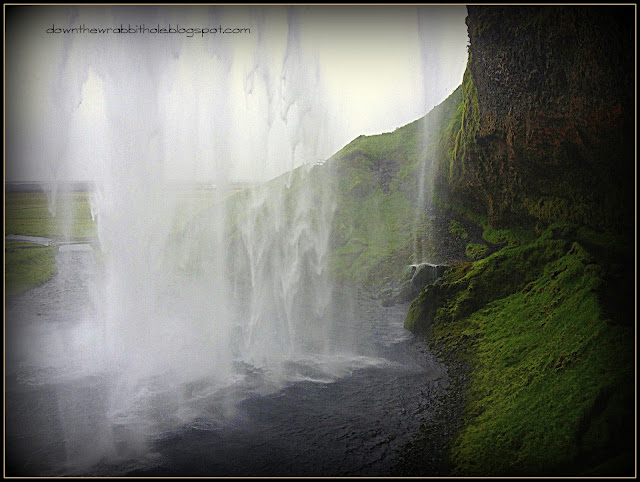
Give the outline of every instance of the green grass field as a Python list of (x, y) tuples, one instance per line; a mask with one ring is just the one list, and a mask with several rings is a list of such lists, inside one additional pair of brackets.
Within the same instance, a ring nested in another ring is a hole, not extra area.
[[(97, 236), (96, 225), (91, 215), (90, 192), (63, 192), (58, 195), (55, 206), (55, 216), (50, 212), (47, 196), (44, 192), (5, 193), (5, 236), (9, 234), (49, 238), (53, 240), (53, 246), (44, 246), (15, 240), (5, 241), (5, 288), (7, 294), (18, 294), (43, 283), (56, 274), (55, 259), (56, 243), (73, 240), (86, 241), (93, 239)], [(198, 218), (202, 212), (214, 205), (215, 191), (196, 189), (175, 190), (177, 209), (174, 229), (179, 230), (180, 226)], [(96, 252), (98, 259), (100, 254)]]
[[(55, 240), (85, 238), (95, 236), (95, 226), (91, 216), (88, 193), (84, 192), (61, 193), (56, 204), (56, 217), (51, 214), (47, 197), (42, 191), (32, 193), (7, 193), (5, 197), (5, 234), (46, 237)], [(11, 295), (18, 294), (45, 282), (56, 274), (55, 260), (56, 246), (46, 246), (13, 240), (5, 242), (5, 293)]]
[(40, 191), (32, 193), (7, 193), (5, 203), (5, 234), (11, 234), (57, 238), (81, 238), (95, 236), (95, 226), (91, 216), (89, 201), (89, 194), (85, 192), (77, 192), (61, 193), (58, 197), (56, 204), (56, 217), (52, 215), (49, 209), (49, 203), (46, 195)]
[(56, 274), (55, 259), (55, 255), (57, 248), (54, 246), (46, 246), (18, 241), (5, 241), (5, 288), (6, 294), (10, 295), (19, 294), (31, 288), (39, 285), (45, 282)]

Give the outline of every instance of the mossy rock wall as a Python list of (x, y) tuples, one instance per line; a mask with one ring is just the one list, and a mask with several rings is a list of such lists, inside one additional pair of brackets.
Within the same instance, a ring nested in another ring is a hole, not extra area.
[[(454, 265), (438, 283), (425, 287), (410, 307), (404, 326), (417, 333), (425, 333), (433, 349), (444, 359), (469, 364), (470, 373), (463, 427), (450, 447), (453, 476), (625, 476), (634, 475), (634, 367), (635, 79), (635, 7), (533, 6), (468, 6), (469, 58), (462, 86), (462, 98), (438, 145), (434, 194), (435, 205), (483, 227), (482, 243), (476, 238), (467, 240), (466, 258), (480, 260)], [(457, 223), (451, 223), (451, 230), (462, 235)]]
[[(533, 242), (508, 246), (480, 261), (461, 264), (451, 268), (439, 283), (427, 286), (411, 304), (405, 323), (407, 329), (428, 334), (430, 345), (443, 358), (469, 364), (471, 370), (463, 427), (450, 447), (453, 475), (470, 476), (631, 475), (634, 467), (634, 352), (633, 269), (621, 269), (621, 261), (626, 258), (624, 243), (604, 241), (583, 228), (565, 224), (552, 226)], [(610, 277), (617, 272), (616, 282)], [(613, 293), (626, 293), (623, 298)]]
[(440, 171), (436, 183), (439, 197), (487, 217), (493, 227), (525, 223), (569, 221), (604, 229), (628, 230), (633, 226), (634, 192), (634, 43), (633, 8), (529, 6), (469, 6), (467, 22), (470, 41), (468, 65), (463, 84), (463, 98), (455, 119), (440, 147)]

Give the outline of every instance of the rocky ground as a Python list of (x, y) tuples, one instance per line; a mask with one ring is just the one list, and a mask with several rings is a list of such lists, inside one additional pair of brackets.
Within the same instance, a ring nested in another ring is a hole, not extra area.
[[(463, 414), (470, 374), (470, 368), (467, 363), (459, 360), (454, 353), (436, 349), (430, 341), (428, 333), (425, 340), (431, 351), (438, 357), (447, 368), (449, 384), (438, 386), (438, 392), (428, 394), (433, 397), (434, 409), (434, 416), (431, 422), (421, 427), (421, 435), (404, 447), (399, 461), (392, 476), (415, 477), (447, 476), (451, 474), (452, 468), (449, 461), (449, 448), (462, 426)], [(430, 217), (430, 228), (427, 235), (434, 263), (444, 267), (469, 261), (465, 253), (467, 243), (484, 243), (489, 244), (488, 254), (498, 249), (485, 241), (482, 237), (482, 228), (460, 217), (459, 219), (450, 213), (438, 212), (434, 210)], [(393, 287), (387, 286), (386, 291), (387, 296), (391, 292), (401, 298), (404, 273), (399, 275)], [(452, 220), (458, 221), (467, 235), (452, 232), (451, 225)], [(390, 303), (384, 291), (379, 294), (380, 303)], [(420, 292), (421, 286), (413, 292), (414, 298)], [(398, 298), (398, 302), (406, 301)]]
[[(434, 416), (431, 421), (421, 427), (421, 435), (403, 448), (399, 462), (391, 475), (406, 477), (450, 476), (452, 468), (448, 459), (450, 443), (454, 440), (462, 426), (464, 408), (470, 373), (470, 367), (464, 362), (457, 359), (454, 353), (437, 350), (430, 341), (427, 333), (425, 349), (434, 353), (447, 368), (448, 384), (438, 386), (437, 391), (428, 395), (433, 398)], [(468, 243), (487, 243), (482, 238), (482, 229), (478, 226), (461, 219), (461, 223), (466, 233), (464, 237), (451, 232), (450, 225), (453, 218), (450, 213), (437, 213), (433, 212), (428, 236), (433, 252), (433, 258), (441, 267), (468, 261), (464, 251)], [(373, 295), (384, 305), (409, 301), (413, 299), (404, 299), (403, 285), (413, 277), (400, 272), (397, 279), (381, 291)], [(414, 286), (413, 297), (417, 296), (421, 288)], [(496, 247), (489, 246), (489, 252), (495, 251)], [(429, 278), (425, 284), (432, 283), (433, 279)]]
[(454, 359), (450, 354), (440, 354), (448, 370), (449, 384), (439, 393), (434, 394), (435, 414), (431, 422), (421, 427), (421, 435), (412, 442), (405, 446), (393, 475), (405, 477), (422, 477), (445, 476), (451, 475), (451, 467), (448, 456), (449, 452), (449, 445), (454, 439), (462, 425), (465, 396), (469, 380), (469, 367), (463, 363)]

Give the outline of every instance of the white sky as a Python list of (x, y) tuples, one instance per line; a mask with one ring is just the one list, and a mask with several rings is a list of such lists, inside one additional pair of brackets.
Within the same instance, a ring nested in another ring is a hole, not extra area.
[[(23, 7), (28, 13), (12, 16), (9, 6), (6, 21), (6, 180), (11, 181), (45, 180), (55, 177), (66, 179), (94, 179), (103, 176), (112, 156), (127, 149), (132, 158), (143, 159), (148, 151), (162, 158), (163, 175), (170, 179), (210, 181), (223, 176), (237, 180), (265, 180), (307, 161), (327, 158), (360, 134), (368, 135), (391, 131), (424, 115), (460, 85), (467, 58), (466, 7), (444, 6), (168, 7)], [(204, 27), (250, 27), (251, 34), (208, 34), (189, 38), (186, 34), (50, 34), (45, 31), (53, 26), (117, 27), (125, 25)]]

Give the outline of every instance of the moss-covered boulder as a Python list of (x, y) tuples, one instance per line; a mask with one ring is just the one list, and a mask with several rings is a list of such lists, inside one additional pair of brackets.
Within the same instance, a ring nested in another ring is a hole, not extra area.
[[(532, 243), (506, 247), (482, 260), (452, 267), (438, 283), (425, 287), (410, 307), (405, 323), (407, 330), (428, 333), (431, 345), (441, 357), (466, 361), (472, 367), (463, 428), (453, 443), (451, 455), (455, 474), (469, 476), (562, 475), (627, 475), (633, 472), (633, 432), (624, 421), (634, 418), (633, 381), (634, 373), (633, 298), (625, 299), (619, 309), (611, 309), (620, 301), (605, 287), (610, 265), (620, 263), (629, 254), (621, 241), (609, 244), (611, 240), (574, 225), (553, 225)], [(613, 254), (601, 257), (607, 247)], [(622, 278), (631, 283), (631, 276)]]
[(470, 243), (466, 245), (465, 253), (468, 259), (475, 260), (480, 259), (486, 256), (490, 248), (485, 244)]

